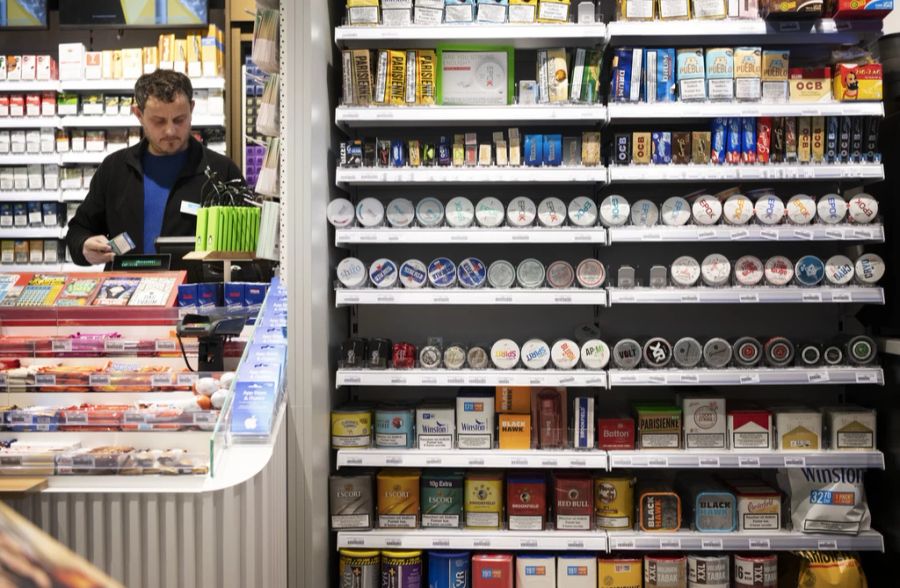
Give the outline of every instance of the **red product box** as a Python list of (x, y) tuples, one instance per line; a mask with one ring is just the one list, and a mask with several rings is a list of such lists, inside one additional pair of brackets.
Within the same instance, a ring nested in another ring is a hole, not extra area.
[(507, 500), (508, 528), (512, 530), (532, 530), (537, 531), (544, 530), (546, 526), (547, 506), (547, 486), (546, 479), (538, 474), (508, 475), (507, 482)]
[(601, 418), (597, 420), (598, 442), (598, 449), (605, 450), (635, 450), (635, 422), (633, 418)]
[(554, 476), (555, 514), (556, 530), (591, 530), (593, 526), (593, 482), (590, 476), (575, 474), (558, 474)]
[(25, 104), (26, 116), (33, 117), (41, 116), (42, 99), (40, 94), (27, 94), (25, 100)]
[(7, 94), (0, 94), (0, 116), (5, 117), (9, 116), (10, 100), (11, 95)]
[(56, 116), (56, 94), (53, 92), (44, 92), (41, 96), (41, 116)]
[[(893, 0), (837, 0), (833, 2), (834, 15), (832, 16), (836, 19), (846, 20), (867, 19), (884, 19), (893, 9)], [(829, 1), (828, 5), (833, 4)]]
[(472, 557), (472, 588), (514, 588), (514, 557), (510, 554), (477, 554)]
[(10, 95), (9, 104), (9, 116), (18, 117), (25, 116), (25, 96), (20, 94)]
[(730, 448), (738, 450), (743, 449), (764, 450), (773, 449), (773, 420), (772, 413), (767, 410), (733, 410), (728, 412), (727, 418), (729, 441)]

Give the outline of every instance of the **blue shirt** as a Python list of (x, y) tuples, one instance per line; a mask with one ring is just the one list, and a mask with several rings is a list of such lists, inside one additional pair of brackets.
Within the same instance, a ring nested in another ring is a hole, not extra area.
[(166, 207), (170, 193), (187, 160), (188, 150), (172, 155), (158, 156), (145, 152), (142, 159), (142, 163), (144, 175), (144, 204), (143, 253), (148, 254), (155, 253), (155, 241), (160, 235)]

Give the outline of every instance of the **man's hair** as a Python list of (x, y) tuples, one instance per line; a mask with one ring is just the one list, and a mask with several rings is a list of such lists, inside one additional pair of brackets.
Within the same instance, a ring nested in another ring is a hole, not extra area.
[(153, 97), (163, 102), (169, 103), (174, 102), (179, 94), (183, 94), (189, 102), (193, 100), (193, 91), (190, 79), (184, 74), (170, 70), (159, 69), (152, 73), (142, 75), (136, 82), (134, 91), (136, 106), (143, 111), (149, 98)]

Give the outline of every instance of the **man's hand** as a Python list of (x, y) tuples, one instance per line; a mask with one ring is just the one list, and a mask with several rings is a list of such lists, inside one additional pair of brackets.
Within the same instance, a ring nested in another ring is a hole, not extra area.
[(113, 261), (114, 255), (106, 237), (101, 235), (97, 235), (89, 238), (84, 242), (82, 252), (84, 256), (91, 265), (96, 265), (105, 264)]

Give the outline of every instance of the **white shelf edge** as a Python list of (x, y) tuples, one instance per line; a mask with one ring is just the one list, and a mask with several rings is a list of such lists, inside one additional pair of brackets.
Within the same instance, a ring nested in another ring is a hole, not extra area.
[[(132, 92), (137, 80), (104, 80), (61, 80), (39, 81), (0, 81), (0, 92), (24, 92), (51, 91), (57, 92), (66, 91), (87, 91), (94, 92), (113, 91)], [(225, 78), (192, 78), (192, 89), (225, 89)]]
[(580, 386), (606, 388), (607, 376), (605, 371), (598, 370), (592, 371), (578, 369), (574, 370), (527, 370), (523, 369), (505, 370), (494, 369), (488, 370), (448, 370), (400, 369), (372, 370), (339, 368), (336, 374), (336, 386), (362, 385), (367, 386), (437, 386), (470, 387), (508, 385), (533, 386)]
[(884, 116), (884, 104), (880, 102), (779, 103), (761, 102), (673, 102), (651, 103), (630, 103), (612, 102), (607, 106), (609, 122), (615, 122), (624, 120), (667, 119), (690, 119), (743, 116)]
[[(40, 227), (30, 228), (0, 227), (0, 238), (5, 239), (61, 239), (65, 237), (67, 230), (63, 227)], [(1, 201), (3, 196), (0, 196)]]
[(744, 180), (748, 181), (761, 180), (844, 180), (859, 179), (884, 180), (884, 166), (879, 163), (849, 163), (847, 164), (782, 164), (760, 165), (704, 165), (688, 164), (684, 165), (664, 164), (613, 166), (609, 167), (609, 183), (637, 183), (663, 181), (723, 181)]
[(711, 241), (857, 241), (861, 240), (883, 242), (885, 238), (884, 227), (880, 224), (854, 225), (849, 224), (829, 225), (820, 224), (803, 226), (787, 225), (766, 226), (757, 224), (747, 225), (721, 225), (706, 227), (696, 225), (639, 227), (633, 226), (608, 228), (609, 243)]
[(865, 531), (856, 536), (813, 534), (808, 534), (786, 530), (719, 533), (696, 532), (683, 529), (677, 532), (663, 532), (607, 531), (610, 551), (629, 551), (633, 550), (648, 551), (760, 551), (764, 552), (775, 551), (809, 550), (826, 551), (842, 550), (855, 551), (884, 551), (884, 541), (882, 535), (875, 531)]
[(607, 551), (607, 535), (605, 531), (523, 531), (460, 529), (375, 529), (368, 531), (337, 531), (337, 548), (468, 549), (545, 550)]
[[(140, 128), (140, 123), (133, 115), (119, 115), (115, 116), (99, 115), (95, 116), (85, 115), (79, 115), (77, 116), (64, 116), (59, 119), (59, 126), (66, 128)], [(200, 127), (224, 126), (225, 122), (225, 115), (197, 115), (192, 118), (192, 127)]]
[[(31, 272), (66, 272), (70, 273), (75, 272), (91, 273), (102, 272), (104, 267), (103, 265), (93, 266), (79, 266), (73, 263), (60, 263), (36, 264), (0, 264), (0, 272), (20, 272), (24, 273)], [(5, 392), (0, 391), (0, 396)]]
[(736, 287), (716, 288), (701, 287), (695, 288), (682, 288), (670, 287), (658, 289), (645, 287), (621, 289), (617, 288), (609, 288), (609, 304), (675, 304), (684, 303), (715, 304), (720, 303), (729, 304), (802, 303), (852, 303), (885, 304), (884, 288), (854, 286), (805, 288), (793, 286), (781, 287)]
[(647, 369), (627, 370), (613, 369), (609, 370), (609, 387), (623, 386), (685, 386), (708, 385), (731, 385), (736, 386), (777, 385), (871, 384), (884, 385), (884, 374), (882, 368), (876, 366), (866, 367), (821, 367), (756, 368), (744, 369), (739, 368), (682, 370), (678, 369)]
[(562, 468), (607, 470), (607, 452), (595, 450), (486, 450), (474, 450), (376, 449), (339, 449), (337, 453), (337, 467), (458, 467), (481, 468)]
[(560, 24), (537, 23), (533, 24), (509, 24), (464, 23), (466, 24), (416, 25), (392, 27), (378, 25), (372, 26), (340, 26), (335, 28), (335, 41), (340, 48), (366, 42), (389, 43), (411, 42), (465, 41), (480, 40), (505, 41), (519, 48), (530, 48), (550, 46), (555, 42), (577, 42), (582, 41), (589, 44), (604, 44), (607, 39), (607, 25), (600, 23), (589, 25), (581, 25), (572, 23)]
[(608, 452), (609, 468), (613, 470), (622, 468), (627, 469), (723, 469), (727, 468), (758, 469), (820, 467), (858, 467), (884, 470), (885, 466), (884, 454), (879, 451), (815, 451), (811, 452), (801, 451), (708, 450), (674, 450), (670, 451), (650, 450), (636, 450), (632, 451), (612, 450)]
[(461, 288), (441, 289), (437, 288), (405, 289), (401, 288), (383, 289), (370, 288), (353, 290), (338, 288), (335, 291), (336, 306), (353, 305), (593, 305), (604, 306), (608, 303), (605, 289), (585, 289), (575, 288), (553, 289), (549, 288), (531, 289), (497, 289), (489, 288), (467, 289)]
[(583, 183), (605, 183), (607, 179), (607, 170), (602, 166), (569, 168), (564, 166), (554, 167), (462, 167), (376, 168), (336, 168), (336, 184), (363, 185), (470, 183)]
[(60, 118), (55, 116), (26, 117), (0, 117), (0, 129), (28, 129), (55, 128), (60, 125)]
[(10, 192), (4, 191), (0, 191), (0, 202), (30, 202), (34, 201), (49, 202), (61, 202), (61, 195), (59, 190), (51, 191), (35, 190), (33, 191), (14, 191)]
[(568, 104), (559, 105), (464, 106), (405, 106), (401, 107), (365, 106), (339, 106), (335, 112), (335, 123), (349, 127), (364, 126), (390, 126), (400, 124), (480, 123), (493, 124), (504, 122), (561, 123), (565, 122), (582, 123), (605, 123), (607, 119), (607, 108), (602, 105), (590, 105)]
[[(673, 41), (697, 43), (697, 37), (771, 37), (770, 44), (784, 43), (799, 44), (836, 43), (843, 39), (858, 39), (880, 35), (882, 22), (852, 21), (837, 22), (832, 19), (824, 19), (813, 21), (802, 21), (768, 22), (762, 19), (741, 19), (709, 20), (693, 19), (684, 21), (617, 21), (609, 23), (608, 30), (611, 43), (615, 45), (638, 37), (662, 37)], [(823, 39), (823, 35), (835, 37)]]
[(335, 230), (335, 245), (374, 243), (382, 244), (395, 243), (421, 244), (444, 243), (582, 243), (601, 245), (607, 244), (607, 230), (600, 227), (593, 227), (586, 229), (563, 228), (559, 229), (514, 229), (510, 228), (492, 229), (477, 228), (459, 229), (446, 228), (430, 229), (419, 228), (405, 229), (382, 228), (376, 229), (352, 228)]

